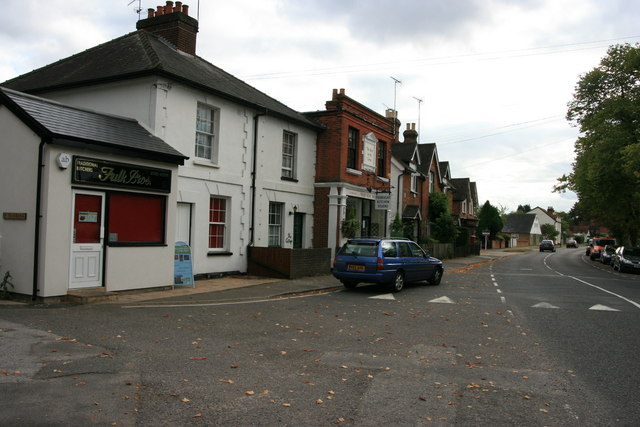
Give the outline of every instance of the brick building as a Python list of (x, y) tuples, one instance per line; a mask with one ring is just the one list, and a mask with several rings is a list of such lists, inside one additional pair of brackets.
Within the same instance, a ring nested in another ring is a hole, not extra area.
[(321, 122), (326, 129), (319, 133), (316, 150), (316, 169), (314, 211), (314, 247), (329, 247), (334, 249), (341, 244), (344, 236), (341, 230), (341, 224), (348, 216), (356, 219), (359, 224), (355, 233), (356, 237), (371, 236), (383, 236), (388, 234), (388, 208), (376, 209), (376, 198), (389, 200), (391, 188), (390, 177), (391, 147), (398, 133), (398, 123), (393, 114), (386, 117), (364, 106), (346, 95), (344, 89), (333, 89), (332, 100), (326, 101), (326, 110), (306, 113), (307, 117)]

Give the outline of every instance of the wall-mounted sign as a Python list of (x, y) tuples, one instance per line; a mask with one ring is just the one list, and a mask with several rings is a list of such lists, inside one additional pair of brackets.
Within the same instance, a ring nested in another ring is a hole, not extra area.
[(362, 170), (376, 173), (377, 147), (378, 140), (373, 133), (369, 133), (363, 136), (363, 155)]
[(78, 222), (85, 223), (97, 223), (98, 221), (98, 213), (96, 212), (84, 212), (82, 211), (78, 213)]
[(6, 220), (26, 220), (27, 218), (27, 213), (19, 212), (3, 212), (3, 219)]
[(73, 159), (73, 167), (72, 182), (78, 184), (86, 184), (163, 192), (171, 192), (171, 171), (167, 170), (136, 165), (120, 163), (96, 159), (74, 156)]
[(378, 210), (387, 210), (390, 208), (391, 194), (390, 192), (378, 192), (380, 193), (376, 193), (375, 205), (375, 209)]

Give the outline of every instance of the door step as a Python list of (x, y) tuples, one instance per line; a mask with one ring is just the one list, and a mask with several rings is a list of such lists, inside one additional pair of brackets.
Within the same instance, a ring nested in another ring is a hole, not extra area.
[(69, 290), (66, 297), (67, 301), (79, 304), (88, 304), (107, 301), (114, 301), (118, 299), (118, 295), (113, 292), (108, 292), (103, 288), (91, 288), (87, 289), (79, 289)]

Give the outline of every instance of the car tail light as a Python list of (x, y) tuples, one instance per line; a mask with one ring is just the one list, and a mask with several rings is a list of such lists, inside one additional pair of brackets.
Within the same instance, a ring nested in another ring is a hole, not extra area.
[(377, 258), (377, 262), (376, 269), (379, 270), (383, 270), (384, 266), (383, 265), (383, 261), (381, 257), (379, 257)]
[(333, 262), (333, 268), (336, 268), (337, 262), (337, 257), (334, 257)]

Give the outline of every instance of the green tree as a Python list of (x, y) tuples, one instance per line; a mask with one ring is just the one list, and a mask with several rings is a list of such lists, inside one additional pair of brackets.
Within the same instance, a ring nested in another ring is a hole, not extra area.
[(543, 237), (543, 239), (546, 239), (555, 240), (559, 233), (552, 224), (543, 224), (539, 227), (541, 228), (541, 233)]
[(581, 210), (600, 223), (614, 230), (619, 240), (637, 244), (640, 222), (640, 45), (623, 44), (612, 46), (596, 68), (582, 76), (577, 85), (567, 113), (567, 120), (579, 128), (581, 135), (575, 143), (576, 159), (571, 173), (560, 178), (554, 190), (560, 192), (571, 190), (577, 194)]
[(477, 229), (477, 235), (482, 237), (482, 233), (486, 230), (490, 232), (489, 240), (494, 240), (496, 236), (502, 229), (504, 224), (499, 209), (491, 205), (489, 201), (487, 200), (478, 213), (478, 217), (479, 221)]
[(448, 198), (447, 194), (443, 193), (431, 193), (429, 196), (429, 220), (434, 221), (438, 218), (443, 214), (449, 212), (449, 205)]
[(530, 205), (528, 204), (524, 204), (526, 205), (518, 205), (516, 213), (526, 213), (532, 210)]
[(454, 222), (453, 218), (448, 211), (438, 217), (432, 224), (432, 236), (440, 242), (443, 243), (453, 243), (458, 235), (458, 231)]

